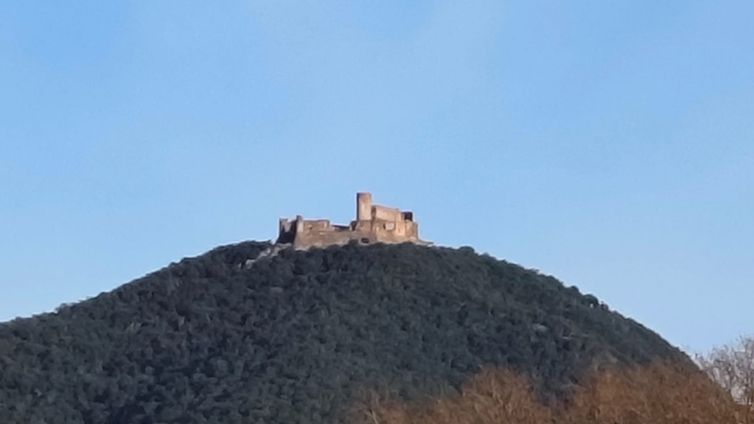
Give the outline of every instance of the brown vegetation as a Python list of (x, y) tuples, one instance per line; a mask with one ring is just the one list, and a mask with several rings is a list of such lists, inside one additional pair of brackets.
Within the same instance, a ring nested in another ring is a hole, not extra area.
[(741, 405), (741, 423), (746, 424), (754, 423), (754, 337), (742, 337), (735, 343), (714, 349), (709, 354), (697, 357), (697, 362), (710, 378), (726, 391), (737, 402)]
[(493, 369), (484, 371), (469, 381), (458, 394), (439, 398), (420, 404), (413, 405), (374, 397), (361, 411), (362, 420), (370, 424), (471, 424), (646, 424), (651, 423), (674, 424), (735, 424), (744, 422), (738, 405), (723, 391), (703, 374), (688, 368), (665, 364), (654, 364), (644, 367), (611, 368), (594, 374), (581, 385), (572, 389), (567, 399), (557, 404), (540, 400), (532, 386), (525, 378), (509, 371)]

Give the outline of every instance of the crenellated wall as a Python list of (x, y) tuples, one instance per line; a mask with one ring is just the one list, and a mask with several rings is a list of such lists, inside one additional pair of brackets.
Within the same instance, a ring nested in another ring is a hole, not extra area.
[(325, 247), (331, 245), (342, 245), (353, 241), (361, 244), (380, 243), (399, 243), (408, 242), (429, 244), (419, 239), (418, 223), (414, 222), (412, 213), (393, 208), (373, 204), (371, 193), (357, 193), (356, 219), (348, 225), (332, 225), (329, 220), (307, 220), (298, 215), (295, 220), (280, 219), (278, 243), (289, 243), (298, 249), (305, 249), (311, 247)]

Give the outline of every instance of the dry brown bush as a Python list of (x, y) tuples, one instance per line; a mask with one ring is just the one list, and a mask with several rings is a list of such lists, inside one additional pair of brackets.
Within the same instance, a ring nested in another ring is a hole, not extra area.
[(375, 398), (361, 410), (361, 416), (369, 424), (591, 424), (737, 424), (737, 406), (728, 395), (701, 373), (691, 369), (665, 364), (655, 364), (646, 367), (614, 368), (597, 373), (573, 390), (568, 398), (560, 405), (547, 405), (540, 401), (531, 385), (525, 378), (509, 371), (492, 369), (484, 371), (470, 380), (458, 395), (446, 396), (420, 404), (408, 404)]
[(387, 400), (377, 396), (372, 397), (362, 417), (366, 416), (366, 422), (370, 424), (457, 423), (493, 424), (504, 423), (530, 424), (549, 423), (552, 419), (550, 409), (538, 402), (535, 391), (525, 378), (506, 370), (494, 369), (487, 369), (470, 380), (459, 395), (443, 397), (418, 405), (408, 405)]
[(573, 391), (568, 407), (560, 414), (563, 423), (586, 424), (619, 423), (621, 424), (646, 423), (681, 424), (736, 424), (736, 404), (721, 389), (701, 373), (687, 367), (683, 368), (668, 364), (653, 364), (645, 367), (615, 368), (604, 370), (588, 379), (585, 383)]
[(742, 337), (732, 344), (716, 348), (706, 355), (697, 356), (697, 362), (710, 378), (724, 389), (741, 406), (742, 423), (747, 424), (754, 423), (754, 336)]

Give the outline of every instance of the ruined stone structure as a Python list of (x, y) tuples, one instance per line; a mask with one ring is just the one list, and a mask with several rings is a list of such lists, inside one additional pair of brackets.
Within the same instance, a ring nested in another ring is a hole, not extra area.
[(356, 219), (348, 225), (332, 225), (329, 220), (320, 219), (316, 220), (308, 220), (298, 215), (295, 220), (279, 219), (279, 235), (277, 243), (291, 243), (295, 249), (305, 249), (311, 247), (323, 247), (331, 245), (342, 245), (353, 241), (361, 244), (380, 243), (400, 243), (407, 242), (427, 244), (419, 239), (418, 230), (418, 223), (414, 221), (412, 212), (402, 211), (398, 209), (373, 204), (371, 193), (357, 193), (357, 200)]

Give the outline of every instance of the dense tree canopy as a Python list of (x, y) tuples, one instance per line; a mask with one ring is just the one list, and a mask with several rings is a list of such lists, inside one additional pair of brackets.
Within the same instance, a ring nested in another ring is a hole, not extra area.
[(282, 250), (278, 255), (244, 265), (270, 246), (266, 243), (250, 242), (218, 248), (198, 257), (186, 259), (95, 298), (46, 314), (0, 324), (0, 422), (46, 423), (330, 423), (343, 419), (343, 410), (365, 391), (378, 390), (409, 400), (456, 388), (484, 366), (509, 367), (532, 377), (543, 393), (558, 394), (596, 363), (643, 363), (659, 358), (686, 361), (686, 357), (648, 329), (610, 310), (596, 299), (545, 275), (484, 255), (478, 255), (470, 248), (452, 249), (402, 245), (347, 246), (305, 251)]

